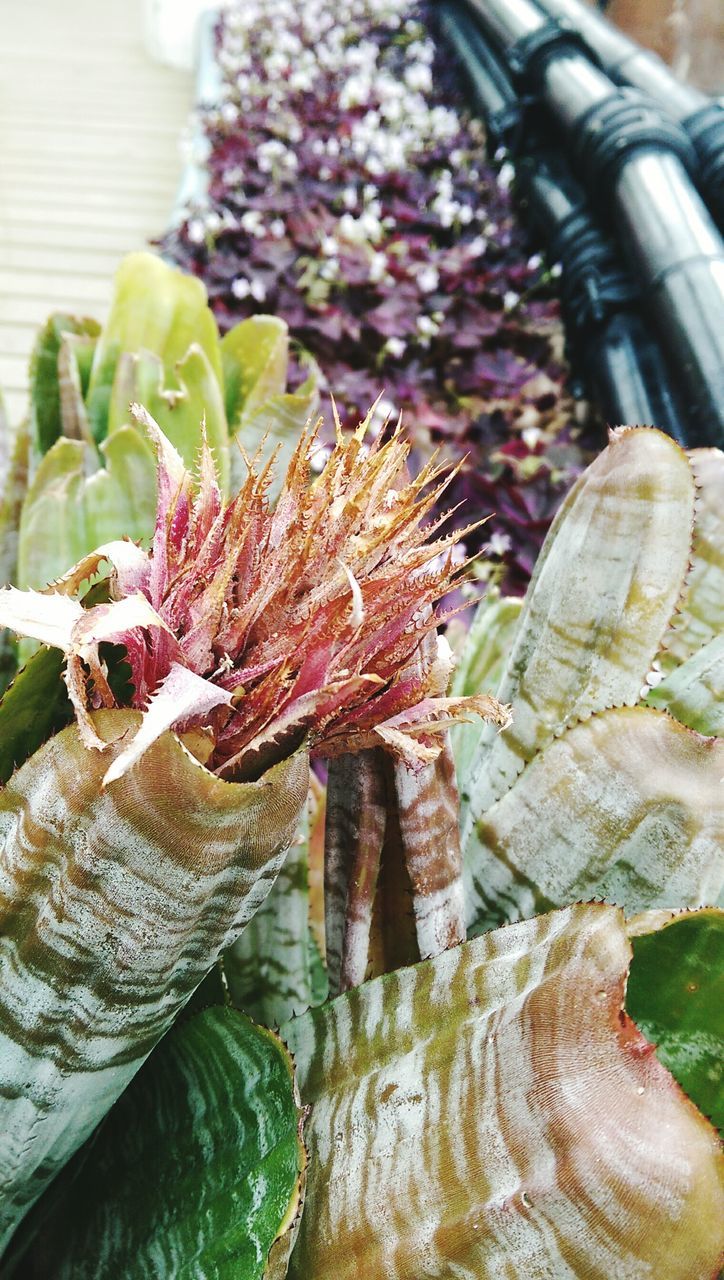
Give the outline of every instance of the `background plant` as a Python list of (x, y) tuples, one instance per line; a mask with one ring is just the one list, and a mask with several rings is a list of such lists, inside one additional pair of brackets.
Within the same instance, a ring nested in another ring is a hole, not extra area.
[(192, 213), (164, 242), (165, 251), (203, 278), (221, 328), (263, 308), (286, 320), (294, 337), (315, 355), (346, 426), (353, 428), (384, 387), (376, 424), (402, 410), (420, 457), (440, 441), (455, 459), (470, 454), (452, 496), (466, 499), (467, 519), (494, 512), (494, 519), (472, 544), (505, 568), (506, 590), (523, 590), (556, 505), (583, 463), (584, 453), (566, 380), (557, 302), (544, 282), (540, 258), (530, 255), (511, 206), (509, 165), (497, 174), (485, 158), (482, 128), (465, 112), (454, 71), (430, 34), (433, 11), (405, 0), (358, 0), (340, 5), (321, 0), (300, 7), (285, 0), (258, 0), (224, 11), (217, 38), (224, 99), (202, 117), (209, 140), (209, 206)]

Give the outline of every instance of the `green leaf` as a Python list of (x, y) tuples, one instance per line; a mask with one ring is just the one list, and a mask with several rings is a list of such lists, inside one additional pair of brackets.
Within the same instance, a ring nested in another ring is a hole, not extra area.
[(72, 709), (61, 674), (64, 658), (62, 651), (43, 646), (36, 651), (5, 692), (0, 702), (0, 784), (6, 783), (16, 768), (23, 764), (46, 740), (72, 719)]
[(724, 740), (701, 737), (660, 712), (638, 707), (604, 711), (572, 727), (546, 747), (525, 769), (509, 791), (480, 818), (475, 831), (475, 910), (470, 912), (469, 925), (476, 931), (581, 899), (603, 896), (632, 913), (655, 907), (694, 907), (715, 902), (724, 882)]
[(682, 593), (691, 552), (695, 494), (694, 480), (687, 455), (669, 438), (654, 429), (620, 429), (564, 500), (537, 562), (497, 697), (513, 706), (513, 725), (502, 734), (484, 730), (465, 787), (461, 816), (464, 853), (472, 886), (471, 911), (475, 914), (475, 894), (483, 891), (476, 855), (476, 826), (491, 805), (505, 794), (528, 761), (568, 725), (598, 710), (637, 703), (663, 634)]
[(153, 533), (156, 507), (155, 460), (150, 444), (133, 428), (126, 427), (118, 430), (101, 445), (106, 467), (99, 467), (95, 448), (79, 440), (59, 439), (42, 460), (26, 498), (20, 524), (17, 582), (21, 588), (43, 589), (96, 547), (123, 536), (148, 541)]
[(590, 1280), (690, 1279), (714, 1275), (724, 1243), (723, 1164), (715, 1132), (684, 1096), (621, 1008), (631, 949), (620, 912), (603, 905), (577, 906), (485, 935), (420, 964), (374, 980), (286, 1024), (281, 1031), (295, 1058), (302, 1101), (312, 1108), (304, 1131), (310, 1154), (306, 1205), (289, 1270), (290, 1280), (495, 1280)]
[(218, 333), (215, 319), (208, 305), (205, 287), (200, 280), (171, 267), (155, 254), (134, 252), (124, 259), (117, 273), (110, 313), (96, 349), (87, 396), (88, 414), (94, 436), (99, 441), (106, 437), (112, 390), (119, 358), (123, 352), (150, 352), (162, 360), (167, 386), (172, 389), (178, 387), (173, 374), (177, 364), (185, 358), (192, 344), (201, 346), (217, 381), (221, 386), (222, 372)]
[[(320, 1002), (318, 955), (310, 931), (308, 862), (309, 815), (307, 811), (296, 840), (288, 851), (276, 881), (265, 901), (247, 927), (223, 958), (224, 971), (233, 1003), (267, 1026), (274, 1026)], [(326, 992), (322, 986), (321, 999), (325, 998)]]
[(707, 909), (647, 923), (646, 915), (633, 922), (633, 957), (627, 991), (627, 1008), (644, 1035), (656, 1045), (657, 1055), (696, 1104), (720, 1129), (724, 1129), (724, 910)]
[(285, 392), (288, 366), (288, 327), (284, 321), (275, 317), (262, 315), (250, 317), (235, 326), (220, 340), (227, 418), (232, 430), (239, 426), (243, 412), (249, 414), (260, 408), (266, 401)]
[(140, 721), (139, 712), (103, 711), (94, 714), (94, 727), (106, 745), (104, 751), (86, 748), (74, 723), (50, 739), (17, 770), (0, 794), (0, 964), (3, 975), (0, 1002), (0, 1249), (36, 1199), (103, 1118), (225, 949), (231, 945), (270, 890), (292, 837), (308, 791), (308, 760), (300, 752), (253, 783), (227, 783), (207, 771), (172, 733), (158, 738), (138, 767), (104, 787), (102, 779)]
[(689, 659), (674, 667), (663, 681), (648, 693), (646, 700), (648, 705), (666, 710), (683, 723), (703, 734), (714, 736), (724, 736), (724, 634), (720, 634), (697, 650)]
[[(79, 1168), (68, 1168), (33, 1215), (38, 1232), (29, 1260), (16, 1245), (15, 1259), (56, 1280), (192, 1280), (264, 1280), (268, 1259), (276, 1240), (275, 1260), (291, 1246), (292, 1227), (301, 1210), (305, 1156), (291, 1059), (278, 1038), (230, 1008), (210, 1008), (173, 1028), (111, 1112)], [(23, 1234), (32, 1241), (34, 1221), (30, 1219)]]
[(61, 313), (51, 315), (39, 333), (32, 352), (30, 366), (30, 398), (32, 433), (36, 449), (45, 454), (63, 433), (58, 365), (58, 359), (63, 335), (72, 334), (83, 336), (91, 340), (88, 349), (92, 351), (101, 326), (94, 320), (86, 317), (80, 318)]
[[(16, 579), (18, 547), (18, 529), (22, 507), (27, 488), (30, 457), (30, 437), (29, 426), (26, 419), (15, 432), (10, 453), (5, 465), (0, 498), (0, 584), (14, 583)], [(5, 689), (17, 670), (17, 640), (4, 629), (0, 628), (0, 695)], [(9, 429), (3, 415), (2, 404), (0, 400), (0, 432), (4, 432), (3, 445), (7, 444), (9, 437)]]
[(278, 462), (268, 491), (271, 499), (276, 498), (301, 432), (306, 423), (317, 411), (319, 400), (316, 382), (311, 376), (297, 392), (273, 396), (258, 407), (241, 415), (239, 428), (230, 446), (231, 484), (232, 491), (236, 491), (246, 479), (246, 467), (241, 453), (233, 441), (238, 441), (249, 455), (258, 455), (258, 466), (263, 465), (278, 448)]
[(229, 468), (228, 449), (228, 431), (221, 387), (206, 354), (199, 345), (192, 343), (183, 359), (179, 360), (174, 367), (174, 390), (168, 391), (166, 384), (166, 374), (161, 359), (150, 353), (123, 353), (119, 358), (109, 410), (109, 436), (122, 426), (129, 424), (129, 406), (133, 401), (142, 404), (156, 421), (182, 457), (187, 467), (192, 470), (197, 462), (201, 440), (201, 423), (205, 422), (207, 440), (214, 453), (220, 486), (225, 495), (228, 491)]

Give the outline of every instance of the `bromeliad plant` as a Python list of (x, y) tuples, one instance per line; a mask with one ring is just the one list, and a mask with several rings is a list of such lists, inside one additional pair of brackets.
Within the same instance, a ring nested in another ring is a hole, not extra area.
[[(408, 449), (397, 431), (388, 442), (364, 446), (365, 427), (338, 443), (314, 485), (309, 484), (314, 432), (302, 434), (274, 508), (268, 500), (272, 466), (253, 467), (235, 500), (223, 503), (210, 447), (204, 441), (196, 480), (146, 410), (137, 409), (158, 454), (158, 511), (150, 553), (127, 540), (108, 543), (83, 559), (44, 594), (9, 587), (0, 592), (0, 621), (17, 634), (60, 650), (76, 724), (51, 737), (59, 711), (57, 691), (38, 709), (38, 695), (60, 681), (60, 664), (47, 649), (38, 651), (3, 702), (5, 751), (18, 768), (3, 794), (7, 860), (1, 906), (8, 983), (2, 995), (2, 1128), (11, 1138), (3, 1157), (3, 1218), (6, 1234), (101, 1118), (219, 955), (232, 942), (272, 884), (306, 795), (308, 754), (334, 756), (378, 743), (414, 768), (439, 753), (436, 738), (456, 716), (475, 712), (505, 724), (506, 714), (491, 698), (446, 698), (448, 666), (425, 642), (444, 616), (433, 608), (451, 584), (455, 535), (440, 536), (423, 522), (450, 477), (432, 464), (413, 480), (402, 479)], [(106, 561), (112, 575), (84, 603), (77, 593)], [(48, 737), (29, 759), (25, 717), (35, 711), (32, 746)], [(123, 645), (123, 659), (115, 664), (102, 645)]]
[[(8, 1276), (203, 1277), (315, 1280), (529, 1277), (713, 1280), (721, 1263), (724, 1168), (713, 1129), (672, 1079), (623, 1007), (633, 947), (630, 1006), (693, 1099), (718, 1116), (722, 1001), (717, 1001), (724, 914), (712, 908), (679, 915), (646, 907), (681, 904), (682, 876), (667, 874), (677, 860), (691, 868), (690, 904), (712, 900), (715, 877), (702, 875), (701, 823), (719, 822), (711, 774), (723, 775), (722, 744), (637, 705), (647, 672), (665, 665), (660, 641), (676, 606), (679, 650), (706, 642), (714, 564), (705, 541), (707, 488), (696, 507), (693, 462), (656, 431), (622, 432), (570, 495), (523, 610), (512, 654), (478, 621), (460, 678), (475, 686), (473, 708), (506, 720), (501, 703), (481, 702), (480, 673), (499, 664), (521, 722), (467, 750), (475, 786), (510, 737), (512, 793), (551, 749), (588, 725), (620, 725), (619, 789), (614, 754), (572, 753), (574, 786), (560, 761), (548, 779), (573, 825), (565, 860), (539, 789), (537, 811), (525, 813), (533, 871), (548, 856), (583, 866), (583, 896), (591, 897), (590, 869), (620, 849), (619, 882), (651, 856), (625, 906), (576, 904), (565, 880), (557, 908), (457, 944), (429, 922), (455, 921), (462, 868), (445, 818), (454, 802), (444, 728), (466, 705), (443, 697), (450, 658), (433, 644), (436, 598), (450, 580), (450, 542), (418, 527), (443, 479), (428, 470), (429, 492), (394, 471), (403, 460), (399, 435), (366, 454), (360, 437), (338, 444), (320, 479), (308, 489), (303, 441), (275, 510), (255, 506), (256, 477), (227, 510), (215, 496), (207, 449), (196, 487), (151, 425), (161, 465), (159, 525), (148, 557), (126, 542), (106, 549), (115, 565), (104, 599), (73, 600), (88, 560), (49, 593), (80, 719), (105, 745), (86, 748), (75, 725), (51, 737), (11, 778), (4, 801), (11, 892), (2, 1053), (12, 1071), (5, 1104), (14, 1126), (16, 1217), (104, 1111), (220, 951), (231, 994), (248, 991), (294, 1055), (232, 1007), (217, 965), (185, 1020), (177, 1022), (95, 1136), (27, 1219), (7, 1255)], [(302, 1013), (322, 995), (309, 927), (319, 943), (319, 810), (249, 928), (224, 952), (269, 888), (299, 809), (308, 748), (331, 756), (327, 837), (329, 976), (340, 997)], [(652, 722), (687, 748), (651, 788), (632, 759), (650, 750)], [(481, 930), (477, 842), (496, 818), (496, 807), (465, 820), (473, 925)], [(53, 655), (42, 649), (12, 688), (17, 726), (37, 696)], [(128, 674), (155, 662), (159, 692), (142, 713), (119, 709), (134, 698)], [(576, 797), (592, 793), (599, 817), (597, 863), (580, 837)], [(277, 657), (282, 600), (290, 620), (284, 678), (255, 657), (257, 641)], [(38, 594), (6, 593), (6, 607), (38, 635)], [(219, 703), (167, 706), (174, 681)], [(497, 911), (525, 915), (506, 884)], [(227, 637), (240, 619), (250, 625), (240, 650)], [(126, 658), (100, 648), (104, 637), (125, 642)], [(481, 793), (463, 777), (465, 813)], [(512, 685), (511, 670), (528, 679), (525, 700)], [(246, 541), (241, 511), (259, 516)], [(201, 584), (191, 562), (213, 566)]]

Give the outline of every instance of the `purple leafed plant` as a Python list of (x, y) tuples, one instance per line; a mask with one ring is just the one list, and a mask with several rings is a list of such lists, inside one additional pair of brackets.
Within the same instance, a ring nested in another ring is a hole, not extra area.
[(353, 428), (379, 394), (376, 427), (402, 412), (420, 462), (441, 442), (453, 460), (468, 456), (450, 497), (465, 500), (465, 521), (493, 509), (495, 518), (468, 546), (504, 569), (505, 590), (523, 590), (555, 508), (585, 460), (566, 380), (558, 304), (516, 220), (510, 195), (510, 166), (495, 171), (485, 160), (483, 128), (466, 113), (446, 49), (430, 36), (430, 6), (399, 0), (316, 0), (301, 6), (286, 0), (255, 0), (225, 12), (218, 31), (217, 57), (224, 77), (222, 101), (203, 115), (209, 142), (209, 207), (193, 211), (166, 239), (164, 248), (185, 267), (204, 277), (221, 329), (254, 312), (272, 311), (288, 323), (294, 337), (319, 362), (324, 384), (334, 389), (343, 425)]

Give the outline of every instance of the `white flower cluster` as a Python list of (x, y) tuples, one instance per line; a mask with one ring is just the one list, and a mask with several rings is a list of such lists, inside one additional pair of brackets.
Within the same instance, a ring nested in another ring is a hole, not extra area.
[[(333, 77), (341, 110), (351, 112), (350, 131), (314, 143), (313, 149), (320, 157), (319, 177), (324, 181), (333, 176), (327, 160), (346, 155), (370, 179), (364, 190), (385, 174), (418, 164), (424, 154), (455, 139), (461, 127), (456, 111), (428, 101), (433, 85), (431, 68), (436, 50), (423, 25), (414, 15), (410, 0), (282, 0), (245, 0), (226, 9), (219, 60), (224, 73), (226, 102), (218, 110), (219, 123), (237, 121), (254, 99), (267, 101), (275, 136), (259, 144), (255, 158), (260, 171), (293, 183), (297, 162), (294, 148), (303, 137), (303, 122), (296, 117), (294, 95), (313, 90), (323, 77)], [(344, 208), (337, 231), (338, 238), (355, 244), (368, 243), (372, 249), (395, 222), (383, 223), (378, 202), (367, 194), (363, 202), (355, 186), (344, 191)], [(453, 200), (450, 171), (442, 170), (432, 210), (442, 228), (468, 225), (479, 214), (471, 206)], [(369, 38), (369, 30), (387, 27), (393, 40), (379, 42)], [(236, 170), (226, 172), (225, 180), (243, 185), (244, 175)], [(464, 164), (471, 157), (457, 151), (457, 163)]]

